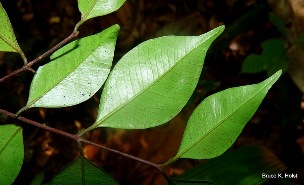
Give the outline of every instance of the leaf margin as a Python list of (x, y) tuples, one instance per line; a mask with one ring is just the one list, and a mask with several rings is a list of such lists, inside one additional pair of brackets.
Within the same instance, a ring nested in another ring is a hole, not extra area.
[[(208, 137), (206, 136), (200, 136), (200, 139), (191, 146), (185, 147), (187, 148), (180, 152), (183, 142), (185, 139), (188, 125), (191, 120), (191, 117), (193, 117), (197, 111), (200, 111), (201, 107), (202, 106), (204, 101), (209, 99), (209, 98), (218, 94), (218, 93), (214, 93), (216, 94), (213, 94), (208, 97), (200, 103), (193, 112), (189, 119), (185, 130), (184, 133), (180, 147), (176, 155), (163, 164), (161, 165), (164, 166), (165, 166), (179, 159), (180, 158), (202, 159), (208, 159), (206, 158), (202, 158), (196, 157), (198, 158), (192, 157), (187, 157), (189, 156), (181, 157), (194, 147), (200, 142), (202, 141), (204, 137)], [(269, 89), (265, 92), (267, 93), (268, 91), (277, 80), (278, 80), (282, 73), (282, 70), (280, 70), (278, 71), (270, 77), (263, 81), (259, 83), (250, 85), (243, 86), (239, 86), (242, 87), (247, 87), (264, 83), (268, 81), (268, 83), (259, 91), (261, 91), (266, 88), (268, 88)], [(235, 88), (239, 88), (239, 87), (235, 87), (233, 88), (225, 89), (225, 90), (218, 92), (221, 93), (222, 93), (228, 90), (234, 89)], [(223, 150), (225, 151), (230, 147), (237, 138), (238, 136), (237, 136), (231, 144)], [(218, 154), (210, 158), (219, 156), (220, 154), (218, 156)], [(249, 99), (253, 99), (254, 96), (250, 96), (252, 97)], [(247, 122), (242, 126), (244, 127), (247, 123)], [(207, 135), (209, 134), (209, 130), (208, 133), (203, 135)], [(266, 86), (270, 84), (272, 84), (268, 87)], [(259, 94), (257, 93), (255, 95), (256, 96)], [(237, 134), (239, 135), (241, 133)], [(253, 115), (255, 112), (252, 114)], [(243, 127), (241, 130), (242, 131)]]
[[(149, 40), (140, 44), (128, 52), (124, 57), (130, 53), (131, 52), (135, 52), (135, 50), (139, 48), (137, 47), (142, 47), (146, 45), (147, 43), (148, 42), (152, 40), (152, 41), (159, 40), (163, 38), (176, 37), (185, 37), (183, 38), (190, 37), (196, 37), (196, 39), (202, 39), (196, 42), (200, 42), (199, 43), (191, 52), (203, 46), (206, 41), (210, 42), (207, 47), (206, 51), (202, 51), (202, 56), (205, 56), (211, 44), (224, 30), (225, 27), (226, 26), (222, 25), (198, 36), (165, 36), (152, 39)], [(102, 123), (109, 118), (113, 114), (120, 110), (121, 104), (115, 111), (110, 114), (107, 115), (103, 118), (99, 118), (99, 116), (97, 116), (97, 118), (94, 124), (90, 127), (84, 131), (88, 131), (94, 129), (98, 127), (109, 127), (114, 128), (133, 129), (141, 129), (153, 127), (155, 126), (143, 127), (134, 127), (130, 128), (126, 127), (119, 127), (115, 126), (115, 127), (107, 125), (103, 125)], [(105, 90), (113, 74), (113, 72), (119, 63), (119, 62), (124, 59), (122, 57), (121, 59), (114, 68), (111, 72), (107, 81), (105, 85), (104, 91), (102, 93), (100, 103), (102, 103), (103, 97), (104, 95), (105, 97)], [(166, 75), (169, 71), (179, 64), (179, 62), (176, 62), (172, 68), (162, 75), (162, 77)], [(156, 83), (155, 81), (149, 85), (149, 87), (155, 84)], [(139, 94), (141, 93), (137, 94), (135, 98), (141, 95)], [(100, 106), (99, 109), (98, 114), (100, 114)], [(154, 125), (157, 126), (165, 123), (160, 123), (162, 124)], [(186, 57), (188, 54), (183, 57), (183, 58), (187, 58)], [(123, 106), (127, 104), (125, 102)], [(148, 89), (148, 88), (145, 88), (145, 90)], [(203, 61), (204, 63), (204, 59), (202, 59)], [(129, 99), (127, 103), (130, 101)], [(159, 81), (159, 79), (156, 80)], [(135, 97), (131, 98), (134, 99), (134, 98)]]

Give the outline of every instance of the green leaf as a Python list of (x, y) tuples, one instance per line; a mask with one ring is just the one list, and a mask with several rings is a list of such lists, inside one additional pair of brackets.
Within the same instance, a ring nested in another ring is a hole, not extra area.
[(261, 178), (263, 173), (268, 174), (276, 174), (285, 171), (287, 167), (275, 156), (272, 152), (265, 148), (251, 146), (247, 146), (237, 150), (226, 153), (216, 158), (208, 160), (207, 162), (199, 165), (187, 171), (182, 175), (175, 178), (185, 180), (192, 181), (204, 179), (209, 181), (214, 182), (219, 185), (252, 185), (263, 184), (270, 179), (265, 178)]
[(214, 39), (225, 29), (223, 25), (205, 34), (198, 36), (167, 36), (149, 40), (139, 45), (124, 56), (121, 59), (112, 71), (105, 85), (101, 98), (97, 120), (91, 127), (108, 127), (130, 129), (142, 129), (157, 126), (166, 122), (173, 118), (186, 104), (194, 90), (200, 76), (207, 50)]
[(53, 61), (39, 68), (33, 79), (30, 90), (29, 100), (26, 106), (18, 112), (18, 114), (22, 111), (31, 107), (62, 107), (74, 105), (85, 101), (98, 91), (105, 81), (110, 71), (114, 53), (116, 40), (119, 29), (119, 25), (115, 25), (100, 33), (77, 40), (71, 43), (54, 53), (51, 57)]
[(243, 128), (253, 115), (272, 85), (277, 81), (281, 74), (281, 71), (279, 71), (264, 81), (258, 84), (238, 87), (228, 89), (212, 95), (208, 97), (198, 106), (190, 117), (186, 127), (182, 141), (177, 155), (164, 164), (164, 165), (180, 158), (205, 159), (213, 158), (218, 156), (225, 152), (234, 142), (241, 132)]
[(267, 68), (266, 62), (263, 58), (258, 55), (254, 54), (249, 54), (245, 59), (242, 66), (241, 72), (244, 73), (251, 73), (253, 74), (265, 71)]
[(20, 48), (17, 42), (16, 38), (14, 34), (13, 29), (10, 22), (7, 14), (1, 3), (0, 4), (0, 19), (1, 17), (0, 26), (0, 49), (1, 51), (14, 52), (19, 52), (17, 51), (21, 49)]
[(287, 69), (288, 67), (287, 51), (285, 47), (286, 41), (285, 41), (281, 39), (270, 39), (268, 40), (267, 40), (261, 44), (263, 50), (262, 54), (258, 55), (254, 54), (249, 55), (244, 61), (241, 72), (244, 73), (256, 73), (261, 72), (266, 70), (269, 77), (277, 71), (281, 69), (282, 69), (284, 73)]
[(26, 59), (21, 49), (18, 44), (12, 27), (7, 14), (0, 1), (0, 51), (11, 52), (18, 52), (22, 57), (25, 62), (26, 62)]
[(269, 18), (272, 23), (283, 36), (287, 36), (287, 33), (285, 25), (283, 21), (275, 14), (271, 12), (269, 12)]
[(115, 11), (121, 7), (125, 1), (126, 0), (78, 0), (78, 6), (79, 10), (81, 13), (81, 20), (76, 27), (79, 27), (80, 25), (81, 24), (87, 20), (94, 17), (101, 16), (111, 13)]
[(118, 185), (118, 184), (108, 173), (94, 165), (88, 160), (82, 156), (81, 156), (67, 166), (58, 174), (53, 178), (50, 184), (51, 185), (62, 185), (66, 184), (81, 185), (94, 185), (98, 184), (103, 185)]
[(8, 185), (12, 184), (19, 173), (23, 163), (24, 153), (22, 130), (22, 128), (21, 127), (10, 124), (8, 125), (1, 125), (0, 128), (0, 184), (3, 185)]

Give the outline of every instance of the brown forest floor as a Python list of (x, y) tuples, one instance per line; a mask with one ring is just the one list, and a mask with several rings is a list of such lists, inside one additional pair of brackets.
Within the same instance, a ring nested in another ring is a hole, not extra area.
[[(173, 156), (177, 150), (184, 130), (186, 121), (193, 110), (206, 96), (227, 88), (259, 82), (267, 77), (265, 73), (250, 75), (239, 74), (244, 57), (253, 52), (261, 52), (260, 43), (266, 39), (280, 36), (279, 32), (274, 28), (268, 18), (268, 12), (270, 8), (266, 1), (245, 0), (224, 1), (214, 0), (197, 1), (177, 0), (157, 0), (153, 1), (135, 0), (127, 0), (123, 7), (114, 13), (100, 18), (94, 18), (80, 27), (80, 37), (98, 32), (116, 23), (121, 26), (115, 54), (115, 62), (125, 53), (138, 44), (148, 39), (164, 35), (199, 35), (222, 24), (227, 28), (237, 22), (236, 27), (225, 32), (225, 36), (213, 45), (207, 55), (201, 79), (193, 96), (185, 109), (167, 124), (156, 128), (129, 131), (114, 129), (97, 129), (85, 135), (87, 139), (157, 163), (165, 162), (169, 158)], [(285, 88), (275, 85), (270, 91), (258, 110), (231, 149), (238, 148), (247, 145), (258, 145), (267, 147), (283, 161), (293, 171), (303, 175), (297, 182), (304, 180), (304, 145), (303, 112), (301, 108), (302, 93), (293, 84), (288, 75), (284, 75), (282, 82)], [(5, 0), (1, 1), (9, 16), (19, 42), (29, 59), (33, 59), (69, 35), (80, 17), (76, 0)], [(47, 180), (78, 155), (77, 145), (73, 141), (58, 135), (22, 123), (24, 128), (25, 158), (24, 164), (15, 184), (29, 184), (34, 177), (40, 172), (45, 172)], [(49, 109), (37, 108), (26, 111), (23, 116), (49, 125), (71, 133), (77, 133), (79, 129), (88, 127), (95, 121), (101, 91), (92, 98), (76, 106), (59, 109)], [(101, 150), (91, 146), (84, 146), (84, 153), (88, 158), (111, 173), (118, 180), (123, 184), (161, 184), (166, 182), (160, 174), (147, 166)], [(18, 76), (10, 79), (0, 85), (0, 107), (14, 113), (26, 104), (31, 79), (33, 75), (29, 72), (24, 72)], [(1, 77), (21, 67), (22, 63), (18, 55), (11, 53), (0, 53), (0, 71)], [(192, 160), (182, 160), (166, 169), (167, 173), (171, 175), (178, 175), (191, 168), (201, 162)], [(21, 124), (15, 120), (0, 115), (0, 124), (9, 123)], [(256, 9), (256, 4), (262, 4), (264, 8)], [(251, 16), (245, 18), (247, 12), (252, 12)]]

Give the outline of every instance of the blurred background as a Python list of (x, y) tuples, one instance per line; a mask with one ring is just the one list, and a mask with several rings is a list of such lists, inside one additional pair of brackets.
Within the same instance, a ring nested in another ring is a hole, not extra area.
[[(183, 111), (167, 124), (154, 128), (142, 130), (125, 130), (104, 128), (91, 131), (84, 136), (87, 139), (157, 163), (164, 163), (177, 152), (187, 120), (197, 105), (207, 96), (227, 88), (257, 83), (265, 79), (279, 69), (283, 69), (284, 73), (280, 79), (269, 92), (254, 116), (246, 126), (237, 140), (224, 156), (210, 160), (193, 160), (181, 159), (164, 169), (170, 176), (188, 179), (206, 179), (222, 184), (304, 184), (304, 131), (303, 127), (304, 57), (303, 44), (304, 40), (304, 2), (300, 0), (159, 0), (152, 1), (144, 0), (128, 0), (119, 10), (112, 14), (87, 21), (79, 29), (81, 37), (97, 33), (114, 24), (121, 25), (115, 53), (114, 64), (127, 52), (143, 41), (165, 35), (200, 35), (220, 25), (226, 25), (225, 32), (215, 41), (208, 51), (200, 80), (194, 93)], [(72, 33), (75, 25), (80, 19), (76, 0), (0, 0), (7, 12), (20, 45), (29, 60), (34, 59)], [(66, 165), (79, 155), (77, 143), (69, 139), (9, 118), (0, 114), (0, 124), (11, 123), (21, 125), (24, 129), (25, 161), (15, 184), (41, 184), (47, 182)], [(111, 174), (122, 184), (163, 184), (167, 182), (157, 170), (143, 164), (104, 151), (86, 144), (83, 149), (85, 156)], [(101, 90), (89, 100), (73, 107), (54, 109), (33, 108), (23, 112), (22, 116), (74, 134), (92, 124), (96, 118)], [(15, 113), (26, 104), (30, 85), (33, 74), (29, 72), (24, 72), (19, 75), (9, 79), (0, 84), (0, 107)], [(23, 62), (17, 53), (0, 53), (0, 78), (23, 66)], [(297, 179), (261, 179), (261, 173), (271, 173), (284, 172), (299, 174)], [(34, 70), (48, 62), (47, 58), (34, 66)]]

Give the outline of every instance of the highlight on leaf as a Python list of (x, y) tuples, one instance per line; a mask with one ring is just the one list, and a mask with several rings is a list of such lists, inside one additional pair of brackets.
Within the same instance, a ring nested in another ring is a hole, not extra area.
[(113, 59), (116, 41), (119, 29), (119, 25), (115, 25), (97, 34), (76, 40), (60, 49), (51, 56), (52, 61), (49, 63), (39, 68), (32, 81), (27, 105), (16, 114), (18, 114), (27, 109), (33, 107), (39, 107), (54, 108), (70, 106), (78, 104), (87, 100), (91, 97), (98, 91), (105, 81), (110, 71)]
[(77, 24), (75, 27), (75, 30), (77, 30), (80, 25), (87, 20), (96, 17), (106, 15), (113, 12), (117, 10), (122, 6), (125, 1), (126, 0), (78, 0), (78, 6), (79, 10), (81, 13), (81, 19)]
[(216, 157), (222, 154), (232, 145), (239, 135), (246, 124), (254, 114), (262, 101), (266, 95), (268, 91), (281, 75), (282, 71), (280, 70), (264, 81), (257, 84), (238, 87), (228, 89), (212, 95), (206, 98), (193, 112), (188, 121), (180, 147), (175, 157), (172, 158), (163, 165), (166, 165), (180, 158), (204, 159), (208, 159)]
[(158, 126), (172, 119), (186, 104), (193, 92), (200, 76), (204, 61), (204, 58), (208, 49), (211, 44), (224, 30), (224, 26), (220, 26), (207, 33), (197, 36), (167, 36), (149, 40), (139, 45), (122, 57), (112, 71), (105, 85), (101, 98), (97, 119), (94, 124), (88, 130), (98, 127), (106, 127), (130, 129), (140, 129)]

